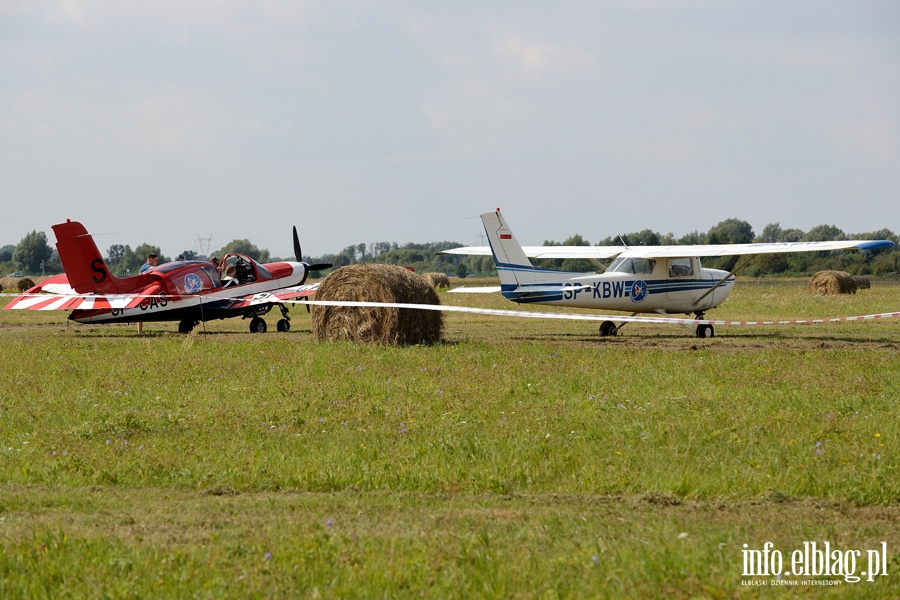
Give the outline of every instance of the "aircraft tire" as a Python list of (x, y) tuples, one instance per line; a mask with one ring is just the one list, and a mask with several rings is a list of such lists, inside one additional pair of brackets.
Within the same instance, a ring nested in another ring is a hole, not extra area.
[(194, 326), (194, 321), (190, 320), (181, 320), (178, 325), (178, 333), (189, 333), (193, 330)]
[(265, 333), (267, 330), (267, 325), (264, 319), (258, 317), (254, 317), (250, 323), (250, 333)]
[(710, 338), (714, 337), (714, 329), (712, 325), (697, 325), (696, 336), (699, 338)]
[(277, 326), (277, 331), (282, 332), (288, 332), (290, 329), (290, 322), (286, 319), (280, 319), (277, 323), (276, 328)]
[(617, 332), (617, 329), (614, 323), (610, 321), (604, 321), (601, 325), (599, 329), (599, 333), (601, 337), (616, 336)]

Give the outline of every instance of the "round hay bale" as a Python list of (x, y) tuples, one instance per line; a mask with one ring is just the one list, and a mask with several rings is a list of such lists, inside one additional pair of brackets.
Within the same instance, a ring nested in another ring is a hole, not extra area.
[(870, 279), (866, 276), (856, 275), (858, 276), (852, 276), (856, 284), (857, 289), (871, 289), (871, 283)]
[(450, 288), (450, 282), (448, 276), (443, 273), (427, 273), (421, 276), (432, 288)]
[(31, 288), (35, 286), (35, 283), (29, 278), (20, 278), (17, 283), (17, 288), (20, 292), (24, 292)]
[[(318, 341), (335, 340), (345, 340), (373, 344), (407, 344), (430, 343), (440, 341), (444, 317), (440, 311), (371, 307), (338, 307), (313, 305), (311, 312), (313, 333)], [(378, 302), (391, 303), (440, 304), (437, 294), (422, 278), (401, 267), (381, 264), (358, 264), (341, 267), (327, 276), (316, 291), (316, 300)]]
[(856, 294), (857, 286), (853, 276), (846, 272), (830, 270), (816, 272), (809, 283), (809, 291), (814, 294), (821, 295)]

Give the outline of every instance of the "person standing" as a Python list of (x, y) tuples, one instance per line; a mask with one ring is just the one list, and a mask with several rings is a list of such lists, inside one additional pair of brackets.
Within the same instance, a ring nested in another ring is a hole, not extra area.
[[(152, 252), (148, 254), (146, 262), (141, 266), (139, 270), (139, 274), (143, 274), (149, 271), (153, 268), (157, 266), (158, 262), (158, 255)], [(142, 322), (137, 322), (137, 326), (138, 334), (141, 335), (142, 334), (143, 324)]]

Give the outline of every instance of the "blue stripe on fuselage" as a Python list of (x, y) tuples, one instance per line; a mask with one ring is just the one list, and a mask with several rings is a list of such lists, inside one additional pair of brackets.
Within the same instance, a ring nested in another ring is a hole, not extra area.
[[(621, 298), (629, 298), (636, 280), (601, 280), (588, 283), (550, 282), (539, 282), (523, 285), (501, 284), (501, 292), (504, 297), (514, 302), (525, 303), (545, 302), (576, 299), (581, 293), (596, 299)], [(648, 294), (654, 295), (671, 293), (708, 290), (718, 283), (718, 280), (681, 279), (677, 280), (645, 280)], [(560, 293), (544, 289), (540, 291), (529, 291), (529, 286), (545, 288), (560, 285)], [(719, 287), (726, 288), (734, 283), (734, 278), (729, 278)]]

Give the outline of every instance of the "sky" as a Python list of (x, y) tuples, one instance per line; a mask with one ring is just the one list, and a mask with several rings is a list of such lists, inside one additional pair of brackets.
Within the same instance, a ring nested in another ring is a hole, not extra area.
[(454, 241), (481, 244), (479, 214), (500, 207), (520, 242), (534, 245), (579, 234), (591, 241), (647, 228), (680, 236), (732, 217), (748, 221), (758, 234), (769, 222), (804, 230), (831, 223), (852, 234), (900, 226), (900, 4), (889, 1), (724, 1), (602, 0), (478, 2), (227, 0), (124, 2), (117, 0), (0, 0), (0, 245), (17, 243), (31, 230), (45, 231), (53, 244), (51, 225), (69, 219), (83, 222), (104, 252), (111, 244), (157, 244), (169, 256), (245, 238), (276, 256), (291, 256), (291, 225), (297, 225), (306, 256), (321, 256), (357, 243)]

